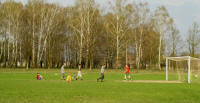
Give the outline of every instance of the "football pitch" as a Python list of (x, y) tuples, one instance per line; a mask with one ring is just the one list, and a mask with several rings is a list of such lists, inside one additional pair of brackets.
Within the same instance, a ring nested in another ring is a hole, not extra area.
[[(50, 70), (44, 69), (35, 69), (31, 70), (19, 69), (0, 69), (0, 103), (200, 103), (200, 83), (197, 82), (189, 84), (185, 83), (172, 83), (146, 82), (133, 82), (140, 80), (159, 80), (157, 81), (165, 80), (165, 72), (155, 71), (142, 71), (131, 73), (133, 78), (132, 82), (124, 82), (123, 78), (124, 75), (122, 70), (106, 70), (105, 74), (105, 78), (104, 82), (97, 82), (96, 79), (100, 76), (99, 71), (101, 70), (82, 70), (84, 80), (75, 80), (69, 83), (61, 79), (61, 74), (59, 69), (54, 69)], [(36, 80), (36, 73), (38, 72), (45, 78), (42, 80)], [(68, 73), (72, 74), (77, 72), (77, 70), (71, 69), (66, 69), (66, 74)], [(171, 80), (176, 79), (176, 75), (169, 75)]]

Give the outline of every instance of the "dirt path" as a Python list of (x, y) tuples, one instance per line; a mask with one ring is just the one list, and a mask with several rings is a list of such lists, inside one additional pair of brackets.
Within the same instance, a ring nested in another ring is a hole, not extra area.
[(133, 82), (138, 83), (183, 83), (185, 82), (177, 81), (173, 81), (159, 80), (123, 80), (120, 82), (131, 82), (135, 83)]

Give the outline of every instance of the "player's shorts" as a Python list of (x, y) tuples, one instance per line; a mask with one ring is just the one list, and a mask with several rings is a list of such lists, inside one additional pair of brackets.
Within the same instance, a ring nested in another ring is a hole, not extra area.
[(125, 76), (130, 76), (130, 73), (125, 73)]
[(65, 73), (62, 73), (62, 78), (65, 79)]
[(82, 78), (82, 76), (83, 75), (79, 74), (78, 77)]
[(104, 79), (104, 73), (101, 73), (101, 79)]

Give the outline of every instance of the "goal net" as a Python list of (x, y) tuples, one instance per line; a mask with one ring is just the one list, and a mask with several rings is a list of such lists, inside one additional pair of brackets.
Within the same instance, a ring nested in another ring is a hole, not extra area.
[(192, 82), (198, 82), (200, 80), (199, 76), (200, 78), (200, 59), (191, 57), (189, 56), (185, 56), (181, 57), (166, 57), (166, 80), (175, 80), (185, 82), (191, 83)]

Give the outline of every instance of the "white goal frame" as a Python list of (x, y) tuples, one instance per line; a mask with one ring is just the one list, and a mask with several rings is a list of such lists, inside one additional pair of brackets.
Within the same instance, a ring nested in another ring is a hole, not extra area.
[(190, 81), (191, 77), (191, 69), (190, 71), (191, 67), (190, 69), (191, 59), (194, 60), (200, 60), (200, 59), (191, 57), (189, 56), (183, 56), (181, 57), (166, 57), (166, 79), (168, 82), (168, 60), (172, 60), (177, 61), (187, 60), (188, 66), (188, 83), (191, 83), (191, 79)]

